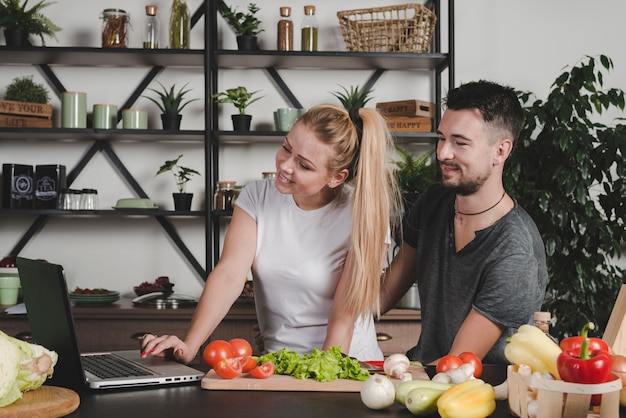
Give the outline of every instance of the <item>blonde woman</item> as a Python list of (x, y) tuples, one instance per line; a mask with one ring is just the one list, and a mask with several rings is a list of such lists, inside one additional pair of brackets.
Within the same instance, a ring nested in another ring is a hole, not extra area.
[(389, 164), (393, 144), (383, 119), (375, 110), (363, 108), (351, 116), (344, 108), (331, 105), (318, 105), (302, 116), (286, 136), (276, 155), (276, 179), (255, 181), (247, 185), (238, 198), (219, 262), (209, 275), (187, 336), (182, 340), (175, 336), (146, 336), (142, 349), (144, 354), (163, 355), (169, 351), (180, 361), (188, 363), (219, 324), (242, 291), (246, 275), (251, 268), (254, 280), (256, 312), (266, 351), (272, 352), (284, 347), (304, 354), (315, 348), (328, 349), (332, 346), (341, 346), (342, 352), (362, 360), (382, 359), (383, 355), (377, 344), (373, 316), (379, 313), (380, 276), (387, 247), (391, 213), (398, 208), (399, 196)]

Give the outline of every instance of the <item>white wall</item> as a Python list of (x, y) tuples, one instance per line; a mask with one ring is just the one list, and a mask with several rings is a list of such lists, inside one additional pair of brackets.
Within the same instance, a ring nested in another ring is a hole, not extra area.
[[(626, 4), (617, 0), (600, 0), (592, 4), (581, 0), (456, 0), (456, 83), (479, 79), (489, 79), (533, 92), (544, 99), (552, 82), (565, 66), (574, 64), (585, 55), (605, 54), (612, 58), (616, 68), (605, 80), (607, 87), (624, 87), (622, 80), (626, 79), (626, 56), (620, 30), (626, 10)], [(60, 263), (65, 265), (70, 286), (107, 287), (131, 294), (132, 286), (161, 275), (169, 275), (179, 292), (198, 296), (203, 285), (152, 218), (81, 218), (54, 218), (23, 250), (22, 255)], [(98, 17), (103, 8), (121, 7), (131, 14), (132, 29), (130, 47), (140, 47), (145, 3), (115, 0), (104, 3), (93, 0), (60, 0), (45, 10), (47, 16), (64, 29), (58, 34), (59, 42), (47, 39), (48, 46), (100, 46), (101, 22)], [(156, 203), (165, 208), (172, 208), (170, 193), (174, 190), (173, 178), (153, 175), (163, 161), (182, 153), (184, 165), (203, 171), (202, 150), (193, 144), (114, 143), (114, 149)], [(134, 68), (80, 68), (54, 67), (55, 71), (67, 89), (88, 91), (88, 107), (96, 103), (123, 103), (147, 70)], [(329, 92), (343, 86), (362, 85), (370, 75), (370, 71), (332, 72), (280, 70), (281, 75), (305, 107), (336, 100)], [(0, 141), (1, 163), (37, 164), (62, 163), (70, 169), (84, 153), (88, 142)], [(260, 177), (262, 171), (272, 171), (275, 146), (237, 145), (221, 150), (220, 179), (243, 183)], [(220, 76), (219, 83), (225, 88), (241, 85), (260, 90), (266, 97), (251, 106), (250, 111), (254, 116), (253, 129), (272, 126), (271, 110), (287, 105), (263, 71), (231, 71)], [(131, 191), (103, 156), (97, 156), (73, 186), (98, 188), (102, 208), (112, 206), (118, 198), (132, 196)], [(320, 50), (344, 50), (336, 15), (337, 10), (397, 4), (394, 0), (364, 0), (357, 3), (316, 0), (317, 16), (320, 23)], [(414, 98), (430, 100), (429, 77), (417, 76), (412, 70), (385, 74), (375, 87), (374, 101)], [(275, 26), (280, 5), (292, 5), (294, 24), (299, 27), (305, 2), (266, 1), (257, 1), (264, 32), (259, 36), (262, 49), (275, 49)], [(0, 218), (0, 256), (9, 253), (33, 217), (10, 217)], [(178, 219), (173, 221), (197, 258), (204, 263), (204, 226), (200, 220)], [(164, 83), (190, 84), (192, 97), (203, 97), (203, 74), (198, 69), (167, 69), (157, 79)], [(13, 77), (32, 74), (38, 83), (44, 80), (34, 67), (20, 66), (0, 66), (0, 98)], [(184, 109), (183, 129), (203, 129), (202, 103), (196, 102)], [(160, 128), (157, 107), (142, 97), (135, 106), (150, 110), (150, 127)], [(161, 21), (164, 47), (170, 1), (155, 0)], [(195, 178), (188, 186), (195, 194), (194, 210), (201, 207), (204, 179)], [(222, 25), (224, 35), (220, 41), (223, 48), (235, 49), (234, 34)], [(203, 48), (202, 19), (192, 37), (192, 48)], [(228, 130), (233, 108), (224, 104), (220, 124)], [(51, 100), (56, 112), (55, 123), (59, 125), (60, 103), (56, 97)], [(233, 0), (228, 3), (244, 9), (249, 1)], [(201, 4), (201, 0), (188, 0), (192, 12)], [(296, 31), (296, 46), (300, 39)]]

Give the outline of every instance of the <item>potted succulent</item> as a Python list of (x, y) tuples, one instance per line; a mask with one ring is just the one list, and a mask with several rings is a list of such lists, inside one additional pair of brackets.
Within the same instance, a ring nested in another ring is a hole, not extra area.
[(349, 90), (342, 86), (340, 86), (343, 91), (334, 91), (330, 93), (337, 98), (341, 103), (346, 110), (350, 111), (364, 107), (371, 99), (370, 94), (371, 96), (372, 90), (370, 89), (361, 89), (358, 85), (355, 87), (351, 85)]
[(182, 118), (181, 110), (190, 103), (198, 99), (183, 100), (185, 95), (191, 90), (184, 90), (188, 83), (186, 84), (175, 93), (175, 83), (169, 89), (159, 82), (158, 82), (162, 89), (162, 92), (148, 87), (148, 89), (158, 94), (159, 98), (158, 100), (152, 97), (146, 96), (142, 96), (150, 100), (158, 106), (162, 113), (161, 118), (163, 125), (163, 129), (170, 130), (179, 130)]
[(238, 109), (239, 113), (231, 116), (233, 123), (233, 129), (236, 131), (249, 131), (252, 116), (245, 113), (248, 106), (253, 103), (262, 98), (263, 96), (253, 98), (254, 95), (260, 91), (248, 92), (246, 88), (247, 87), (239, 86), (238, 87), (229, 89), (223, 92), (218, 92), (211, 97), (218, 103), (231, 103)]
[(157, 175), (167, 172), (171, 172), (175, 179), (178, 191), (177, 193), (172, 193), (174, 201), (175, 211), (189, 211), (191, 208), (193, 193), (186, 193), (186, 185), (191, 179), (191, 175), (200, 175), (199, 171), (186, 167), (180, 166), (178, 163), (182, 156), (182, 154), (173, 160), (166, 160), (164, 164), (159, 169), (156, 174)]
[(55, 33), (61, 29), (40, 12), (44, 8), (55, 3), (42, 0), (29, 9), (27, 9), (28, 0), (25, 0), (21, 5), (19, 0), (0, 0), (0, 27), (4, 28), (4, 33), (7, 46), (29, 46), (28, 39), (29, 34), (38, 35), (41, 39), (43, 45), (45, 46), (44, 34), (58, 40)]
[(233, 8), (225, 4), (221, 12), (223, 16), (236, 33), (237, 37), (238, 50), (253, 50), (257, 48), (257, 35), (264, 30), (259, 28), (260, 22), (255, 15), (260, 10), (255, 3), (250, 3), (248, 6), (248, 13), (241, 12), (237, 12), (237, 7)]

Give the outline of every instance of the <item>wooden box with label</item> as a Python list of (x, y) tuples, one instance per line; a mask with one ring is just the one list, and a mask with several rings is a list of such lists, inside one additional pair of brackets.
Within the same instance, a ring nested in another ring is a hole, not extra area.
[(0, 100), (0, 127), (27, 128), (52, 128), (52, 119), (53, 109), (51, 105), (41, 103), (21, 102), (6, 100)]

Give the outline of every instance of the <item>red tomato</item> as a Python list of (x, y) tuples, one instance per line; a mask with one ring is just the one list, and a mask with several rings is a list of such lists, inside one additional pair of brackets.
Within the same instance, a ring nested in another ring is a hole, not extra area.
[(249, 374), (253, 377), (257, 378), (264, 379), (268, 378), (274, 374), (274, 365), (272, 361), (265, 363), (256, 367), (249, 372)]
[(242, 374), (242, 368), (239, 359), (233, 358), (228, 358), (222, 360), (218, 362), (214, 369), (217, 375), (225, 379), (232, 379)]
[(233, 357), (244, 357), (252, 355), (252, 348), (249, 342), (242, 338), (235, 338), (228, 341), (232, 347)]
[(246, 373), (253, 369), (257, 366), (258, 362), (254, 357), (250, 356), (247, 356), (243, 357), (238, 357), (242, 366), (242, 373)]
[(483, 367), (482, 362), (480, 358), (474, 354), (470, 352), (463, 352), (458, 356), (463, 363), (468, 363), (474, 365), (474, 378), (478, 378), (482, 375)]
[(463, 361), (458, 357), (454, 355), (447, 355), (442, 357), (437, 364), (436, 369), (436, 373), (444, 373), (449, 370), (456, 368), (462, 365)]
[(211, 367), (215, 367), (217, 363), (224, 359), (233, 358), (233, 351), (232, 347), (228, 341), (222, 340), (214, 340), (209, 343), (206, 347), (203, 353), (203, 358), (206, 364), (210, 365)]

